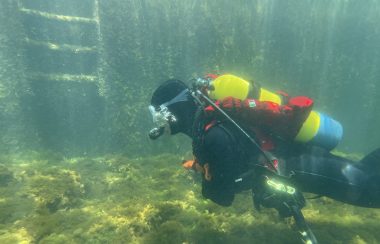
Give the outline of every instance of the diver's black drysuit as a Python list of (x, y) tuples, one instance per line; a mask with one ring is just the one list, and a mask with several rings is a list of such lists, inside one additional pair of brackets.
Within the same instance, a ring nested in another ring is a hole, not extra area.
[[(285, 176), (290, 176), (294, 185), (299, 191), (313, 193), (329, 197), (342, 202), (364, 207), (380, 207), (380, 148), (374, 151), (358, 163), (332, 154), (325, 149), (319, 147), (296, 144), (291, 145), (278, 142), (277, 148), (272, 152), (279, 160), (278, 170)], [(203, 179), (202, 186), (202, 195), (220, 205), (227, 206), (231, 205), (234, 198), (234, 194), (248, 188), (234, 181), (241, 175), (251, 169), (253, 164), (258, 162), (261, 153), (246, 136), (229, 121), (219, 122), (212, 122), (202, 119), (198, 119), (193, 128), (193, 151), (196, 158), (201, 165), (208, 164), (212, 180)]]

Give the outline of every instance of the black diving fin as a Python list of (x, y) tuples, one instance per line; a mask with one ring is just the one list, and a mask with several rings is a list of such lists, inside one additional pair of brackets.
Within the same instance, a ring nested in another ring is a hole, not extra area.
[(380, 148), (379, 148), (366, 155), (360, 162), (361, 165), (362, 163), (362, 166), (370, 169), (373, 171), (380, 172)]

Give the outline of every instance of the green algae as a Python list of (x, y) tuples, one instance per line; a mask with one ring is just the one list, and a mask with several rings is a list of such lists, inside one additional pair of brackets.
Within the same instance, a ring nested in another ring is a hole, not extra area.
[[(27, 154), (2, 156), (1, 161), (3, 171), (12, 176), (6, 185), (0, 186), (0, 243), (7, 243), (230, 243), (300, 243), (292, 221), (280, 220), (273, 209), (264, 209), (260, 212), (254, 211), (250, 194), (246, 193), (238, 194), (232, 207), (222, 207), (202, 198), (200, 194), (200, 182), (198, 176), (181, 168), (181, 157), (169, 154), (143, 158), (131, 158), (121, 155), (107, 155), (95, 158), (86, 157), (76, 158), (66, 158), (54, 153), (41, 153), (31, 152)], [(380, 237), (377, 230), (380, 213), (377, 209), (367, 209), (355, 207), (323, 197), (315, 200), (309, 200), (303, 211), (313, 230), (321, 243), (375, 243)]]
[(28, 186), (26, 192), (29, 196), (33, 198), (38, 208), (45, 210), (46, 209), (52, 212), (54, 212), (60, 209), (71, 208), (79, 204), (82, 194), (84, 194), (84, 185), (80, 181), (80, 176), (75, 171), (50, 167), (52, 168), (45, 169), (35, 173), (30, 177), (26, 183)]
[(0, 165), (0, 186), (7, 186), (13, 179), (13, 174), (5, 165), (1, 164)]

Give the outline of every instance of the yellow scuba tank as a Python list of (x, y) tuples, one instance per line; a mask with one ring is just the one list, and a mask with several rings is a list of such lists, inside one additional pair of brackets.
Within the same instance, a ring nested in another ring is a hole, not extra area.
[[(211, 86), (213, 89), (209, 91), (209, 98), (216, 100), (220, 100), (231, 96), (243, 100), (249, 98), (257, 99), (260, 101), (268, 101), (283, 105), (286, 103), (285, 99), (279, 94), (274, 93), (266, 89), (261, 87), (256, 82), (249, 82), (239, 77), (230, 74), (226, 74), (218, 77), (211, 81)], [(312, 110), (307, 118), (304, 122), (294, 140), (303, 143), (309, 143), (323, 147), (330, 150), (336, 147), (341, 140), (343, 133), (343, 128), (339, 122), (322, 113)]]
[(281, 105), (282, 101), (281, 96), (277, 94), (269, 91), (269, 90), (256, 86), (254, 82), (251, 83), (239, 77), (229, 74), (225, 74), (227, 75), (222, 75), (213, 80), (211, 83), (213, 90), (209, 92), (210, 98), (217, 100), (221, 100), (225, 98), (231, 96), (243, 100), (249, 98), (254, 98), (260, 101), (269, 101), (274, 102)]

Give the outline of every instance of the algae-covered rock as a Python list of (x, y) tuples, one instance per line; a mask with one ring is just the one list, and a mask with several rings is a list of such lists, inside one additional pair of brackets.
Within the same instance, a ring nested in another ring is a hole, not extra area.
[[(96, 158), (85, 157), (60, 160), (53, 155), (44, 154), (47, 158), (37, 155), (29, 154), (26, 160), (13, 159), (12, 164), (5, 163), (7, 170), (13, 173), (13, 182), (5, 187), (0, 187), (0, 243), (71, 243), (252, 243), (300, 243), (298, 233), (292, 230), (290, 223), (285, 223), (278, 220), (277, 211), (270, 209), (264, 209), (259, 213), (253, 211), (251, 192), (236, 195), (235, 203), (230, 207), (221, 207), (201, 197), (200, 183), (189, 179), (189, 174), (181, 166), (179, 156), (165, 154), (152, 157), (131, 159), (120, 155), (108, 155)], [(379, 211), (360, 208), (337, 202), (325, 197), (309, 200), (307, 205), (303, 210), (305, 217), (321, 243), (375, 243), (379, 238), (377, 232), (380, 215)]]
[(148, 244), (157, 244), (161, 243), (164, 244), (168, 244), (187, 243), (186, 238), (186, 230), (182, 224), (176, 221), (168, 221), (164, 223), (160, 226), (160, 227), (156, 232), (152, 232), (148, 234), (144, 242)]
[(0, 164), (0, 187), (6, 186), (14, 179), (13, 174), (4, 164)]
[(4, 230), (0, 232), (0, 243), (13, 243), (26, 244), (33, 243), (33, 238), (24, 227), (22, 227), (20, 228), (8, 230)]
[(158, 210), (156, 214), (151, 218), (150, 223), (150, 224), (156, 228), (160, 228), (162, 223), (163, 223), (170, 220), (175, 219), (181, 214), (182, 209), (180, 205), (181, 204), (170, 202), (164, 202), (166, 203), (158, 204), (157, 209)]
[(74, 243), (74, 240), (69, 236), (71, 235), (58, 234), (54, 233), (44, 238), (39, 241), (40, 244), (47, 244), (52, 243), (59, 244)]
[(65, 209), (74, 207), (80, 203), (80, 196), (84, 194), (84, 186), (81, 182), (81, 178), (77, 172), (71, 170), (55, 168), (54, 167), (44, 171), (40, 173), (37, 173), (29, 179), (28, 186), (28, 194), (34, 199), (37, 204), (37, 207), (41, 210), (46, 210), (46, 209), (50, 212), (54, 212), (60, 209)]

